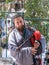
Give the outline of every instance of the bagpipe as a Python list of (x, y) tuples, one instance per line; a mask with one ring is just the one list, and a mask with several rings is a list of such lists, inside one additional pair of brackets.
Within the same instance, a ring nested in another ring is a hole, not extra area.
[[(36, 53), (34, 57), (33, 55), (33, 59), (34, 65), (42, 65), (42, 59), (37, 55), (40, 55), (42, 52), (42, 45), (40, 41), (41, 37), (41, 35), (40, 31), (37, 30), (35, 31), (34, 32), (31, 38), (30, 37), (31, 44), (34, 48), (35, 47), (37, 46), (34, 45), (38, 43), (39, 45), (39, 47), (35, 49), (37, 49), (37, 53)], [(34, 58), (37, 56), (39, 58)]]
[(36, 47), (37, 51), (36, 55), (38, 55), (42, 53), (42, 45), (40, 41), (41, 37), (41, 35), (40, 31), (37, 30), (35, 31), (34, 32), (31, 38), (30, 37), (31, 44), (34, 48), (35, 45), (36, 48), (35, 44), (37, 45), (38, 42), (39, 46), (37, 49)]

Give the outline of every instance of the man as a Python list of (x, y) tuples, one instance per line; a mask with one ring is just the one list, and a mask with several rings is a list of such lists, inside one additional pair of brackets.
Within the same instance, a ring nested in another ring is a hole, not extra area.
[[(30, 41), (30, 39), (27, 42), (26, 41), (24, 45), (22, 45), (22, 47), (19, 48), (19, 50), (16, 50), (20, 45), (23, 44), (23, 43), (25, 40), (28, 39), (31, 35), (34, 32), (25, 27), (25, 24), (23, 18), (20, 16), (19, 15), (14, 16), (14, 25), (15, 25), (15, 29), (10, 33), (10, 35), (9, 35), (8, 44), (9, 44), (9, 49), (10, 49), (11, 56), (13, 60), (17, 65), (32, 65), (33, 62), (33, 55), (35, 55), (37, 52), (36, 48), (38, 48), (39, 47), (39, 43), (35, 44), (35, 48), (34, 47), (33, 48)], [(29, 54), (29, 53), (31, 53)], [(20, 57), (20, 56), (22, 56)], [(18, 58), (20, 58), (18, 59)], [(18, 62), (18, 61), (20, 61)], [(27, 54), (27, 55), (26, 54)], [(19, 56), (19, 57), (18, 57)], [(23, 60), (22, 59), (23, 59)], [(32, 62), (31, 61), (32, 61)], [(18, 62), (18, 63), (17, 62)], [(20, 62), (20, 63), (19, 62)], [(30, 63), (30, 64), (29, 64)]]

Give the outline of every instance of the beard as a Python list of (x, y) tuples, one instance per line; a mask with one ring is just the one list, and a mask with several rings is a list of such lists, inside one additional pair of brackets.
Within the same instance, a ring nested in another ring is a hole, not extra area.
[(25, 27), (24, 25), (18, 28), (17, 29), (22, 32), (23, 32), (23, 31)]

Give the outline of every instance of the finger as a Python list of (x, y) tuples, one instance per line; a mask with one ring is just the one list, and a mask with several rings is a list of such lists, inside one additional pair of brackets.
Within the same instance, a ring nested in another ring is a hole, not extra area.
[(36, 50), (32, 50), (32, 53), (36, 53), (38, 51)]
[(38, 52), (37, 51), (35, 48), (32, 48), (32, 51)]
[(33, 52), (31, 53), (36, 54), (38, 52)]
[(33, 56), (34, 55), (38, 52), (32, 52)]
[(36, 53), (38, 51), (36, 50), (32, 50), (32, 53)]
[(34, 45), (34, 46), (35, 49), (39, 47), (39, 45), (35, 45), (37, 46)]

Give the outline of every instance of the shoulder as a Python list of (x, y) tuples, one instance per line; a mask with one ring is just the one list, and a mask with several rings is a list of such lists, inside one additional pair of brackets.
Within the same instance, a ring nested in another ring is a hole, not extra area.
[(14, 28), (10, 34), (9, 33), (9, 38), (13, 38), (14, 36), (15, 29)]
[(26, 31), (31, 34), (35, 32), (36, 30), (36, 28), (32, 27), (28, 27), (27, 26)]
[(17, 29), (13, 29), (11, 33), (9, 34), (9, 38), (14, 38), (14, 36), (18, 34), (18, 30)]

